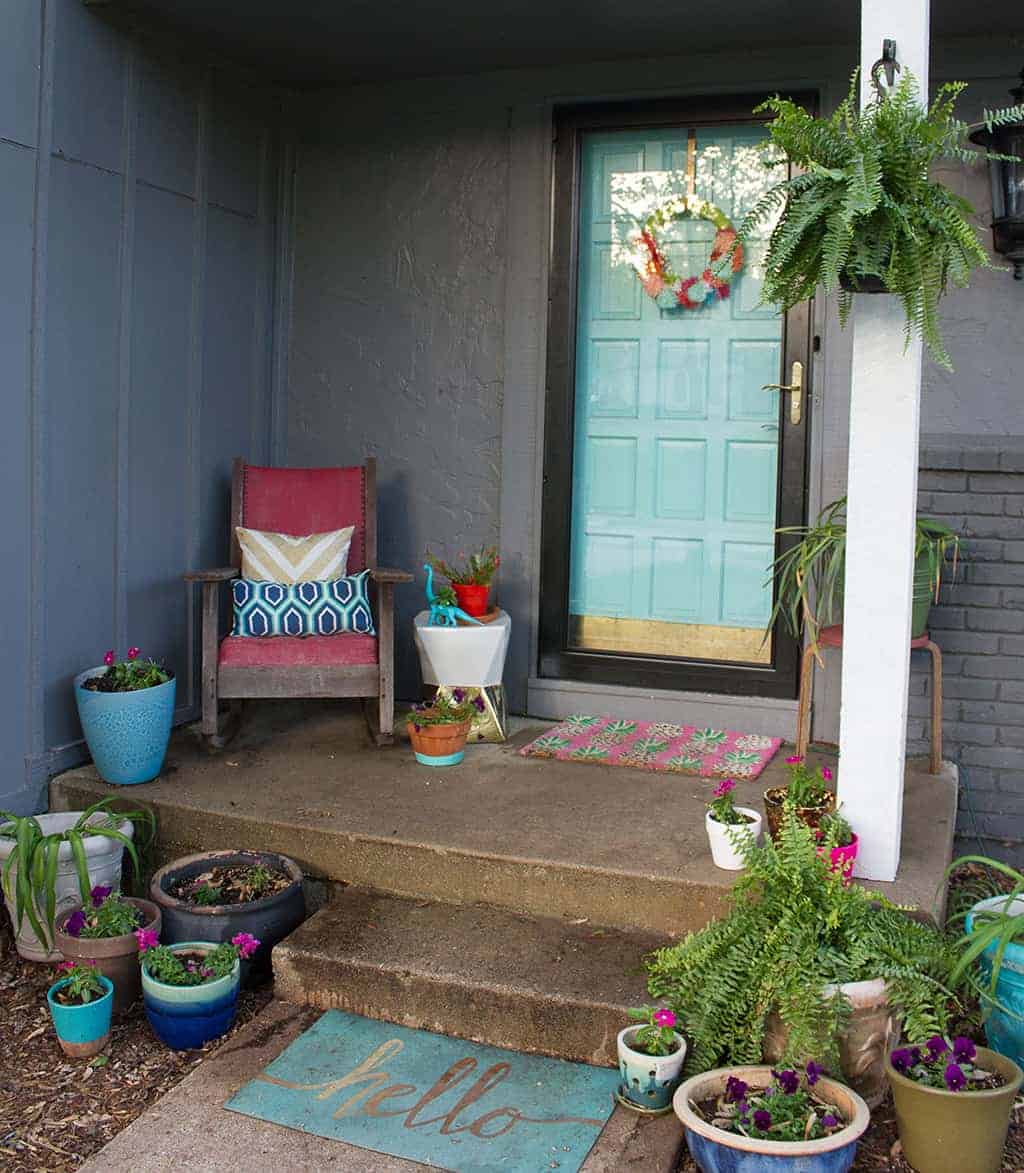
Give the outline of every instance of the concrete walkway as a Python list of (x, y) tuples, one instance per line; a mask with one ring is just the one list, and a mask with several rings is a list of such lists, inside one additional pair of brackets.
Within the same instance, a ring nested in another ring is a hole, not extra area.
[[(320, 1015), (320, 1011), (273, 1001), (260, 1015), (80, 1168), (83, 1173), (249, 1173), (264, 1169), (280, 1173), (412, 1173), (426, 1166), (304, 1133), (225, 1110), (222, 1105), (244, 1084), (253, 1078)], [(674, 1115), (645, 1120), (617, 1107), (583, 1166), (582, 1173), (673, 1173), (684, 1145), (682, 1129)], [(508, 1169), (506, 1173), (540, 1173), (544, 1171)], [(557, 1169), (557, 1154), (553, 1154), (550, 1168)]]

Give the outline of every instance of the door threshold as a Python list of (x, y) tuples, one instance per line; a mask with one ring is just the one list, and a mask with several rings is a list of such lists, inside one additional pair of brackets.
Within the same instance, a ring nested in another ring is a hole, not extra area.
[(747, 733), (778, 737), (790, 742), (795, 741), (798, 701), (789, 699), (652, 689), (548, 678), (531, 677), (528, 682), (527, 713), (532, 717), (561, 720), (573, 714), (609, 715), (632, 720), (660, 721), (703, 728), (727, 729)]

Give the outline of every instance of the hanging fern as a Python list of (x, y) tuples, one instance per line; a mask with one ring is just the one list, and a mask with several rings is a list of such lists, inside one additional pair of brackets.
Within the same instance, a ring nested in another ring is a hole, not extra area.
[(934, 926), (914, 920), (896, 906), (857, 884), (847, 886), (819, 855), (809, 830), (787, 811), (779, 842), (754, 846), (748, 837), (740, 837), (746, 870), (732, 891), (732, 909), (726, 916), (647, 958), (650, 995), (667, 1000), (677, 1015), (690, 1042), (686, 1066), (690, 1074), (723, 1065), (761, 1062), (766, 1020), (774, 1009), (788, 1032), (783, 1063), (825, 1059), (838, 1070), (837, 1040), (851, 1010), (844, 996), (827, 988), (844, 982), (885, 978), (891, 1003), (903, 1017), (905, 1038), (917, 1043), (945, 1030), (955, 989), (950, 979), (958, 960), (954, 941)]
[[(764, 264), (763, 300), (787, 309), (811, 296), (819, 286), (827, 293), (839, 288), (840, 321), (845, 325), (852, 305), (851, 288), (877, 278), (901, 301), (905, 312), (907, 340), (918, 334), (940, 366), (952, 369), (939, 327), (938, 302), (950, 283), (963, 288), (977, 267), (992, 267), (977, 233), (967, 219), (974, 211), (968, 202), (928, 176), (933, 163), (944, 158), (969, 163), (998, 156), (966, 147), (969, 126), (954, 117), (953, 109), (965, 83), (944, 84), (929, 108), (921, 106), (916, 80), (908, 72), (894, 89), (860, 109), (857, 100), (858, 73), (854, 73), (849, 93), (829, 119), (818, 119), (790, 100), (775, 96), (756, 109), (773, 113), (765, 146), (765, 166), (791, 166), (798, 172), (766, 193), (745, 218), (737, 233), (741, 242), (750, 238), (762, 223), (777, 215)], [(987, 128), (1024, 119), (1024, 106), (984, 113)]]

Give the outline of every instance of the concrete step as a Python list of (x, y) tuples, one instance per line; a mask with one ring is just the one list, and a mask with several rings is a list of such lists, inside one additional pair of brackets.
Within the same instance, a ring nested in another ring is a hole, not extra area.
[(627, 1009), (647, 1001), (642, 956), (669, 941), (659, 935), (522, 915), (485, 905), (464, 906), (406, 899), (354, 887), (315, 914), (273, 950), (275, 996), (286, 1001), (349, 1012), (503, 1047), (614, 1067), (616, 1035), (627, 1022)]

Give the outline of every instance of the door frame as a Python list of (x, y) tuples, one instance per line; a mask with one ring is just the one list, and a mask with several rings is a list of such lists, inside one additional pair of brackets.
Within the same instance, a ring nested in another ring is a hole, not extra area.
[[(541, 519), (540, 588), (537, 672), (543, 678), (626, 686), (792, 699), (797, 695), (800, 646), (781, 621), (776, 623), (770, 664), (755, 665), (573, 649), (569, 645), (569, 603), (575, 408), (581, 144), (585, 132), (678, 126), (699, 128), (725, 124), (765, 122), (768, 118), (750, 113), (768, 94), (731, 94), (692, 98), (560, 106), (554, 109), (553, 206), (549, 296)], [(804, 409), (800, 426), (784, 419), (785, 395), (779, 395), (779, 441), (792, 456), (795, 443), (797, 459), (783, 460), (777, 486), (776, 525), (805, 525), (807, 509), (811, 402), (811, 302), (803, 302), (783, 317), (782, 371), (789, 372), (795, 360), (804, 362)], [(812, 110), (817, 109), (817, 94), (795, 93), (786, 96)], [(776, 555), (796, 540), (776, 538)]]

